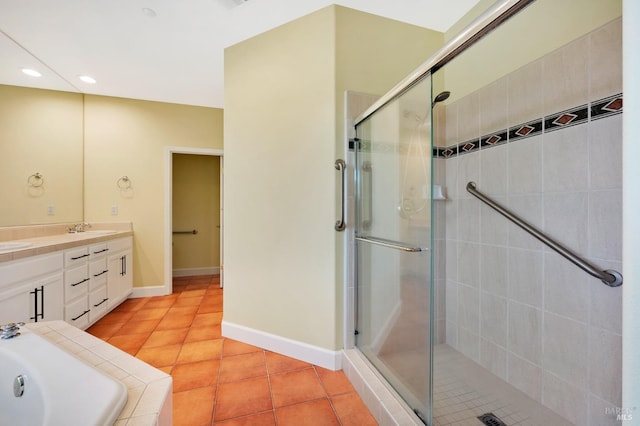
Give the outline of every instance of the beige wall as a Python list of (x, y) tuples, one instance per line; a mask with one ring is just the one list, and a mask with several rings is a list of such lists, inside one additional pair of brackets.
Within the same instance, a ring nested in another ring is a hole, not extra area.
[[(0, 85), (0, 226), (10, 226), (47, 223), (78, 222), (82, 220), (82, 172), (82, 121), (83, 101), (82, 94)], [(36, 188), (30, 187), (27, 182), (28, 177), (39, 172), (43, 178), (43, 186)], [(54, 207), (53, 216), (48, 213), (48, 206)]]
[[(622, 12), (621, 0), (592, 1), (576, 0), (538, 0), (529, 6), (522, 12), (501, 26), (499, 31), (495, 31), (486, 36), (468, 50), (447, 65), (439, 73), (444, 73), (446, 90), (452, 91), (451, 100), (458, 99), (506, 75), (511, 72), (620, 16)], [(495, 1), (483, 0), (445, 33), (445, 40), (451, 39), (478, 15), (486, 10)]]
[(335, 347), (336, 298), (335, 281), (335, 253), (333, 237), (333, 171), (335, 115), (335, 91), (334, 26), (333, 9), (327, 8), (229, 48), (225, 52), (225, 234), (225, 321), (327, 348)]
[[(108, 97), (85, 95), (85, 221), (132, 221), (134, 230), (134, 286), (138, 287), (164, 285), (164, 192), (166, 147), (171, 146), (218, 149), (222, 148), (222, 110), (218, 109)], [(121, 176), (128, 176), (132, 183), (132, 191), (120, 191), (115, 183)], [(118, 206), (118, 216), (110, 215), (113, 204)]]
[(333, 166), (334, 159), (344, 156), (343, 123), (343, 91), (347, 89), (383, 93), (399, 81), (429, 55), (430, 46), (440, 43), (429, 39), (433, 32), (333, 5), (227, 49), (225, 58), (225, 321), (332, 350), (342, 347), (342, 262), (340, 237), (333, 229), (337, 216), (338, 176)]
[(173, 234), (173, 271), (187, 269), (220, 267), (220, 229), (216, 226), (220, 225), (220, 157), (214, 156), (183, 154), (173, 154), (173, 188), (172, 204), (173, 208), (173, 231), (182, 231), (197, 230), (198, 234)]

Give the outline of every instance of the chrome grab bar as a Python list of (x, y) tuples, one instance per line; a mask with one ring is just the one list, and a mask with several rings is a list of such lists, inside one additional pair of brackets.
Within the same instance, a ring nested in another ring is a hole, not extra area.
[(198, 233), (199, 232), (195, 229), (188, 231), (173, 231), (172, 234), (192, 234), (194, 235)]
[(345, 197), (346, 197), (345, 182), (345, 175), (346, 165), (345, 161), (341, 159), (336, 159), (334, 165), (336, 169), (341, 172), (341, 216), (340, 220), (336, 221), (334, 228), (339, 232), (344, 231), (346, 227), (345, 218), (345, 206), (346, 202)]
[(524, 220), (509, 210), (503, 207), (481, 192), (477, 190), (474, 182), (468, 182), (466, 187), (467, 191), (524, 230), (592, 276), (598, 278), (605, 284), (611, 287), (616, 287), (622, 285), (623, 281), (622, 275), (618, 272), (614, 270), (607, 270), (603, 271), (553, 239), (541, 231), (532, 226)]
[(374, 237), (355, 237), (356, 240), (372, 244), (381, 246), (400, 250), (408, 252), (420, 252), (427, 251), (430, 249), (426, 248), (408, 245), (404, 243), (386, 239)]

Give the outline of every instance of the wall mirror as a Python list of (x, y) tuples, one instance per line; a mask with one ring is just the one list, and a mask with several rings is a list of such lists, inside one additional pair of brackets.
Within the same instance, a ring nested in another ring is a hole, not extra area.
[[(83, 97), (74, 87), (47, 69), (41, 77), (29, 77), (21, 72), (22, 67), (44, 68), (43, 64), (38, 61), (2, 33), (0, 33), (0, 57), (12, 59), (12, 63), (3, 65), (0, 75), (0, 226), (12, 226), (82, 221), (83, 215)], [(56, 91), (39, 89), (38, 84), (50, 84), (55, 79)]]

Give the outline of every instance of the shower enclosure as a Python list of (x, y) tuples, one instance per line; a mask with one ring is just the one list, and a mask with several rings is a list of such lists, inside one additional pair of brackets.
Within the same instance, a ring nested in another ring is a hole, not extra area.
[(431, 350), (432, 322), (430, 318), (432, 286), (430, 253), (432, 245), (431, 228), (432, 211), (431, 182), (431, 75), (427, 75), (401, 97), (390, 102), (357, 126), (355, 145), (356, 169), (356, 245), (358, 309), (357, 316), (356, 345), (412, 407), (417, 415), (426, 421), (431, 417)]
[[(619, 1), (565, 0), (561, 9), (555, 0), (500, 0), (404, 80), (354, 119), (355, 135), (348, 163), (354, 170), (354, 220), (346, 229), (353, 237), (353, 304), (346, 335), (354, 335), (355, 352), (374, 373), (361, 375), (382, 382), (359, 388), (395, 393), (407, 413), (400, 424), (490, 424), (615, 425), (621, 404), (621, 275), (621, 188), (622, 134), (621, 23)], [(393, 412), (382, 397), (364, 397), (381, 403), (380, 411)], [(347, 357), (347, 375), (359, 363)]]

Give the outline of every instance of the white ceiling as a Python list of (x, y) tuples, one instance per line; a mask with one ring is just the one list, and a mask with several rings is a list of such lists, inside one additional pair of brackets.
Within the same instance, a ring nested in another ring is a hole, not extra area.
[[(0, 84), (22, 86), (213, 107), (223, 107), (223, 54), (224, 48), (334, 3), (382, 16), (444, 32), (480, 0), (250, 0), (244, 4), (241, 0), (0, 0)], [(38, 78), (30, 77), (21, 72), (21, 68), (34, 68), (44, 75)], [(79, 81), (78, 75), (90, 75), (98, 81), (93, 85)], [(144, 8), (152, 9), (157, 16), (151, 17), (143, 12)]]

